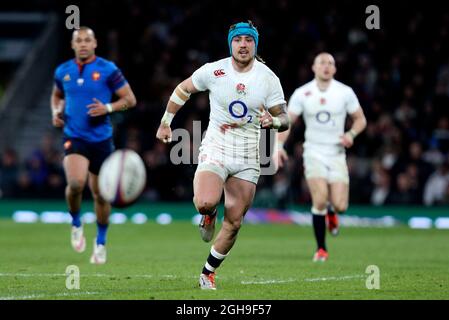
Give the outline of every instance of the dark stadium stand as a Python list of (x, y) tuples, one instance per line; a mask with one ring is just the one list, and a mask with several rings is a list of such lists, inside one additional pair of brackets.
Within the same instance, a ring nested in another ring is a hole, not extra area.
[[(128, 147), (140, 152), (148, 167), (149, 178), (144, 198), (163, 201), (191, 201), (194, 165), (173, 166), (168, 160), (169, 148), (155, 141), (155, 132), (169, 95), (176, 84), (204, 63), (226, 56), (226, 36), (228, 26), (238, 20), (250, 18), (259, 29), (261, 36), (259, 52), (281, 80), (286, 98), (290, 97), (295, 88), (310, 80), (312, 76), (310, 65), (315, 54), (325, 49), (335, 56), (338, 70), (336, 78), (354, 88), (367, 115), (368, 127), (348, 153), (351, 182), (351, 202), (376, 205), (393, 204), (449, 204), (449, 175), (447, 167), (449, 142), (449, 14), (429, 6), (413, 10), (400, 1), (394, 4), (382, 3), (382, 24), (380, 30), (366, 30), (365, 25), (365, 4), (345, 1), (320, 3), (298, 8), (294, 1), (259, 1), (256, 10), (238, 1), (229, 1), (218, 14), (204, 14), (216, 12), (213, 2), (184, 2), (130, 1), (125, 5), (109, 6), (106, 14), (100, 16), (94, 13), (104, 9), (102, 1), (81, 3), (82, 23), (95, 29), (100, 44), (97, 54), (117, 62), (134, 88), (138, 101), (138, 108), (126, 114), (114, 115), (116, 130), (115, 141), (118, 148)], [(7, 197), (19, 197), (25, 191), (24, 180), (43, 192), (30, 195), (63, 198), (62, 188), (48, 186), (64, 179), (60, 167), (55, 169), (54, 157), (41, 149), (41, 163), (37, 165), (31, 148), (23, 148), (18, 139), (30, 139), (28, 134), (15, 136), (1, 151), (0, 176), (0, 188)], [(287, 167), (277, 175), (260, 177), (256, 204), (268, 198), (276, 199), (274, 205), (281, 207), (288, 203), (306, 204), (309, 200), (302, 173), (301, 148), (304, 127), (297, 126), (286, 145), (291, 157)], [(174, 120), (174, 127), (189, 128), (192, 120), (208, 121), (207, 95), (199, 94), (193, 98)], [(34, 6), (47, 11), (59, 10), (61, 36), (55, 37), (54, 44), (62, 45), (57, 61), (61, 62), (73, 56), (69, 46), (70, 31), (64, 30), (62, 5), (56, 8), (49, 2), (35, 2)], [(37, 148), (51, 119), (44, 116), (35, 121), (46, 122), (32, 142)], [(53, 146), (47, 150), (61, 150), (58, 130), (49, 130)], [(40, 114), (48, 113), (43, 96), (35, 111)], [(52, 81), (46, 80), (42, 93), (47, 93)], [(344, 19), (337, 13), (343, 10), (347, 13)], [(36, 183), (47, 186), (42, 189)]]

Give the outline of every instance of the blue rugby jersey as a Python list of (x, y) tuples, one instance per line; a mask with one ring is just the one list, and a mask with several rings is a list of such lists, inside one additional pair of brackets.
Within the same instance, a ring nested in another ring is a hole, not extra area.
[(78, 64), (76, 59), (72, 59), (58, 66), (54, 77), (56, 86), (64, 93), (66, 103), (65, 107), (64, 116), (65, 123), (64, 128), (64, 134), (73, 138), (79, 138), (91, 142), (97, 142), (105, 140), (112, 137), (112, 128), (109, 115), (93, 117), (87, 114), (88, 110), (87, 105), (94, 103), (93, 97), (105, 104), (111, 102), (111, 98), (114, 92), (124, 86), (127, 82), (122, 73), (114, 63), (100, 57), (95, 56), (90, 61), (82, 65)]

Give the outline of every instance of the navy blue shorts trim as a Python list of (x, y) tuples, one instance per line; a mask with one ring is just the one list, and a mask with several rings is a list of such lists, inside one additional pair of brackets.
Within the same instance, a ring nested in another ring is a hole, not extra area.
[(63, 140), (64, 152), (65, 156), (72, 154), (79, 154), (85, 157), (89, 160), (89, 172), (98, 175), (102, 164), (104, 161), (115, 149), (112, 138), (103, 141), (97, 142), (91, 142), (87, 141), (77, 138), (72, 138), (64, 135)]

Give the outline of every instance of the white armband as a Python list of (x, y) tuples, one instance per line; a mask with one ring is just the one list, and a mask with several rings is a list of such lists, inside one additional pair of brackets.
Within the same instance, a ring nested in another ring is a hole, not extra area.
[(165, 112), (161, 120), (161, 123), (167, 126), (170, 126), (173, 119), (175, 115), (176, 114), (172, 113), (165, 111)]
[[(175, 89), (171, 95), (169, 100), (178, 105), (183, 106), (185, 103), (190, 97), (191, 93), (189, 93), (184, 90), (178, 85)], [(179, 93), (177, 92), (178, 90), (179, 92)]]
[(177, 87), (177, 90), (178, 88), (180, 92), (188, 98), (186, 99), (189, 99), (191, 95), (191, 93), (189, 93), (181, 88), (179, 84)]

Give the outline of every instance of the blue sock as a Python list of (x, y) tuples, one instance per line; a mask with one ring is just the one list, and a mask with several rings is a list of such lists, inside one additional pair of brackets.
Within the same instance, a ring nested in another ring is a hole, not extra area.
[(80, 213), (79, 209), (78, 211), (72, 212), (70, 210), (70, 214), (72, 217), (72, 226), (79, 227), (81, 226)]
[(102, 224), (98, 222), (97, 223), (97, 236), (96, 241), (97, 245), (105, 245), (106, 241), (106, 237), (108, 226), (108, 224)]

